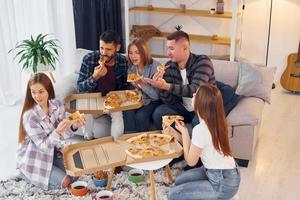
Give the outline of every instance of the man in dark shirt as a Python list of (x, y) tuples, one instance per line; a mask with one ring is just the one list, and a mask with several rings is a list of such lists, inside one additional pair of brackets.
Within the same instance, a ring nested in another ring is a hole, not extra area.
[[(108, 31), (101, 34), (99, 44), (100, 48), (99, 51), (91, 52), (84, 56), (80, 71), (79, 77), (77, 83), (78, 90), (82, 93), (89, 92), (101, 92), (102, 95), (106, 95), (108, 92), (116, 90), (123, 90), (127, 88), (127, 72), (128, 66), (126, 57), (118, 53), (120, 49), (121, 40), (119, 35), (110, 31)], [(122, 112), (113, 112), (108, 115), (96, 116), (87, 115), (87, 123), (85, 132), (85, 136), (89, 139), (93, 137), (97, 138), (109, 135), (116, 137), (118, 137), (122, 135), (124, 131)], [(107, 60), (101, 62), (100, 58), (106, 56)]]
[(193, 94), (201, 84), (207, 83), (216, 84), (212, 61), (205, 55), (196, 55), (190, 52), (190, 43), (188, 34), (182, 31), (176, 31), (167, 37), (167, 52), (170, 59), (166, 64), (166, 68), (165, 73), (157, 73), (153, 79), (147, 79), (148, 82), (155, 87), (160, 89), (160, 98), (164, 103), (156, 108), (153, 114), (153, 120), (157, 129), (162, 129), (162, 116), (167, 115), (180, 115), (184, 117), (186, 122), (190, 123), (195, 116), (192, 101)]

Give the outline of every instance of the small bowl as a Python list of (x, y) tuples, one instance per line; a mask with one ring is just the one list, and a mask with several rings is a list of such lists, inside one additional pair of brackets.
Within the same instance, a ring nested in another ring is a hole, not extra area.
[(96, 194), (92, 194), (91, 197), (92, 195), (92, 200), (113, 200), (113, 194), (112, 192), (107, 190), (102, 190), (104, 191), (101, 191)]
[(76, 196), (83, 196), (87, 194), (88, 190), (87, 186), (88, 184), (87, 182), (83, 181), (77, 181), (71, 184), (71, 193)]
[(100, 179), (98, 179), (93, 176), (92, 175), (92, 180), (95, 186), (98, 187), (106, 187), (107, 185), (108, 178)]
[(143, 170), (137, 169), (133, 169), (129, 171), (129, 173), (128, 180), (134, 183), (139, 183), (144, 181), (144, 174)]

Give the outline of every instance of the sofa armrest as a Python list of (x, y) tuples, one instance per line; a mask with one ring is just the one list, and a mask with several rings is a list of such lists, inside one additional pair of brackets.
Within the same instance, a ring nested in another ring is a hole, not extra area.
[(260, 122), (262, 115), (262, 113), (264, 105), (264, 101), (258, 98), (254, 97), (244, 97), (240, 99), (238, 103), (232, 111), (228, 114), (227, 119), (228, 126), (232, 126), (251, 125), (255, 126)]
[(74, 74), (76, 73), (72, 73), (64, 77), (57, 81), (54, 85), (54, 89), (56, 98), (62, 101), (63, 101), (65, 97), (69, 95), (77, 92), (77, 81), (78, 75)]

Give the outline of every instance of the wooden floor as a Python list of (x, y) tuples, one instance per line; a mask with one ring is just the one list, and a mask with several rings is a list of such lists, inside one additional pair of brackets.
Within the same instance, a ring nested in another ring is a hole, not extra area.
[[(248, 168), (241, 168), (241, 175), (242, 177), (240, 190), (236, 199), (245, 200), (296, 200), (300, 199), (300, 132), (300, 94), (293, 94), (284, 91), (279, 84), (276, 84), (276, 89), (272, 90), (272, 94), (271, 105), (266, 104), (264, 111), (262, 124), (255, 154), (255, 159), (250, 162)], [(0, 180), (4, 179), (14, 174), (15, 158), (15, 151), (17, 147), (17, 125), (21, 105), (13, 107), (0, 107), (0, 164)]]
[(300, 126), (300, 94), (294, 94), (284, 91), (279, 84), (276, 84), (276, 89), (272, 90), (271, 105), (266, 104), (263, 114), (263, 119), (255, 154), (255, 159), (249, 163), (248, 168), (241, 168), (241, 172), (242, 176), (241, 185), (238, 196), (242, 200), (293, 200), (300, 199)]

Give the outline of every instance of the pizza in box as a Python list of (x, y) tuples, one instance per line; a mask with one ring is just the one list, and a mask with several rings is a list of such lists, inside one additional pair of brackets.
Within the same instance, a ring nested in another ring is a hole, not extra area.
[(130, 138), (125, 141), (131, 144), (132, 144), (130, 148), (125, 151), (127, 155), (135, 159), (144, 158), (155, 157), (168, 154), (170, 153), (170, 151), (163, 148), (160, 148), (164, 145), (171, 143), (173, 139), (173, 137), (169, 135), (161, 134), (145, 134), (147, 133)]

